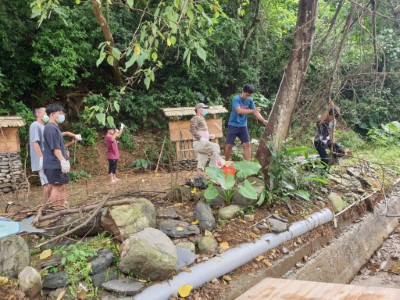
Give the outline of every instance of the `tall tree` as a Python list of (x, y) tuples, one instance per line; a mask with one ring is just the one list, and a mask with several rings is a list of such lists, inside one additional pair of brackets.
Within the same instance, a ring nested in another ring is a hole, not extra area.
[(309, 64), (314, 37), (316, 17), (317, 17), (318, 0), (301, 0), (299, 3), (298, 14), (293, 44), (288, 64), (286, 68), (272, 109), (269, 117), (269, 121), (266, 127), (259, 145), (256, 156), (264, 170), (270, 161), (272, 154), (268, 146), (269, 142), (272, 142), (272, 146), (275, 151), (279, 151), (281, 145), (287, 137), (294, 109), (299, 98), (304, 81), (304, 78)]

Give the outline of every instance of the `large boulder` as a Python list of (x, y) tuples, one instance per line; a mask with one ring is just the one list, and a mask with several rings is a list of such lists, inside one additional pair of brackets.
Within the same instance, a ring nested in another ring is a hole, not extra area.
[(216, 223), (216, 222), (211, 209), (209, 205), (203, 202), (200, 202), (196, 205), (194, 213), (194, 218), (199, 221), (199, 225), (200, 229), (204, 230), (208, 230), (210, 231), (214, 230)]
[(16, 277), (25, 267), (29, 266), (30, 259), (30, 255), (29, 248), (27, 244), (24, 239), (19, 236), (15, 235), (16, 236), (11, 236), (0, 239), (0, 274), (3, 274), (9, 277)]
[(162, 280), (167, 279), (174, 270), (177, 265), (177, 251), (175, 246), (169, 238), (162, 231), (152, 228), (148, 228), (132, 235), (121, 244), (121, 256), (119, 268), (123, 273), (130, 273), (145, 279), (150, 278), (153, 280)]
[(133, 198), (134, 202), (130, 204), (115, 206), (108, 208), (103, 214), (101, 220), (101, 224), (104, 229), (115, 236), (118, 240), (122, 241), (128, 238), (130, 235), (149, 227), (156, 227), (156, 211), (154, 205), (148, 200), (144, 198)]
[(38, 295), (42, 288), (41, 276), (40, 275), (37, 271), (37, 270), (29, 266), (27, 266), (18, 274), (19, 286), (20, 290), (22, 291), (31, 299)]

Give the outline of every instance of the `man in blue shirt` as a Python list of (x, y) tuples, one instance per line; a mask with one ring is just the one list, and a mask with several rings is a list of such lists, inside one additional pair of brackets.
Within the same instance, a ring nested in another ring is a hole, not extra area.
[(260, 121), (265, 125), (266, 125), (268, 121), (264, 119), (260, 113), (261, 108), (255, 107), (252, 95), (255, 89), (251, 84), (245, 84), (242, 92), (234, 97), (232, 101), (232, 108), (228, 124), (228, 129), (225, 150), (225, 160), (228, 161), (231, 155), (233, 146), (235, 142), (236, 137), (239, 137), (243, 145), (244, 157), (245, 160), (251, 160), (250, 137), (247, 125), (247, 115), (252, 114)]

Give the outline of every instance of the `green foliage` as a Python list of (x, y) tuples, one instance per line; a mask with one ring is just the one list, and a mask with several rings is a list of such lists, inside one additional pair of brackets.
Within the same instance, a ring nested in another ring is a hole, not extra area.
[[(216, 198), (219, 194), (216, 188), (213, 183), (214, 182), (221, 186), (222, 191), (224, 195), (221, 195), (227, 203), (230, 203), (234, 195), (237, 191), (242, 195), (247, 198), (253, 199), (257, 199), (257, 191), (253, 187), (249, 181), (245, 179), (249, 176), (257, 174), (261, 168), (260, 163), (254, 162), (245, 161), (234, 164), (234, 168), (238, 171), (237, 172), (236, 178), (231, 174), (226, 175), (222, 169), (215, 167), (207, 167), (206, 172), (210, 180), (208, 187), (204, 192), (204, 196), (208, 202)], [(242, 184), (235, 181), (239, 179), (244, 179)], [(233, 188), (237, 185), (237, 190)]]
[[(313, 185), (321, 185), (328, 184), (328, 181), (324, 179), (324, 174), (319, 172), (325, 168), (319, 163), (313, 160), (309, 157), (310, 149), (304, 146), (290, 148), (286, 149), (284, 146), (280, 152), (273, 151), (270, 144), (270, 150), (272, 154), (272, 159), (270, 164), (266, 168), (268, 172), (267, 190), (257, 203), (257, 205), (261, 205), (265, 202), (269, 205), (280, 199), (286, 201), (290, 201), (290, 199), (297, 198), (308, 201), (310, 200), (310, 196), (309, 191)], [(305, 157), (301, 165), (296, 161), (296, 155), (302, 155)], [(310, 170), (316, 172), (311, 174)]]
[(366, 142), (365, 141), (360, 135), (355, 132), (351, 130), (342, 131), (340, 130), (335, 130), (335, 139), (343, 146), (352, 150), (352, 151), (361, 149), (365, 147), (366, 146)]
[(400, 145), (400, 124), (398, 121), (394, 121), (387, 124), (381, 124), (381, 128), (374, 128), (369, 130), (368, 132), (368, 136), (369, 138), (375, 145), (380, 146), (386, 147), (396, 145)]
[(79, 170), (81, 171), (71, 171), (69, 174), (69, 178), (74, 182), (78, 181), (78, 179), (88, 179), (92, 176), (89, 173), (84, 170)]
[[(63, 18), (68, 21), (68, 26), (60, 18), (54, 18), (50, 19), (46, 22), (46, 26), (41, 27), (32, 44), (34, 51), (32, 61), (38, 65), (40, 69), (39, 77), (46, 88), (46, 95), (53, 96), (57, 88), (73, 88), (83, 80), (95, 73), (94, 64), (98, 53), (92, 43), (101, 40), (101, 33), (100, 29), (93, 18), (87, 18), (87, 14), (93, 14), (90, 3), (84, 5), (73, 7), (60, 7), (55, 9), (62, 10)], [(32, 2), (33, 11), (38, 8), (38, 1)], [(41, 1), (41, 9), (45, 9), (48, 1)], [(54, 7), (59, 3), (54, 3)]]
[(151, 162), (149, 160), (142, 158), (140, 158), (130, 163), (130, 167), (134, 168), (136, 172), (137, 171), (143, 171), (150, 168), (151, 166)]
[(61, 257), (61, 264), (64, 268), (65, 273), (68, 275), (68, 284), (70, 285), (69, 289), (71, 293), (71, 295), (75, 296), (78, 290), (78, 286), (79, 282), (83, 281), (86, 285), (86, 286), (93, 295), (97, 292), (92, 286), (90, 275), (91, 271), (91, 266), (88, 262), (88, 259), (97, 255), (97, 250), (93, 246), (82, 243), (77, 243), (67, 246), (63, 246), (58, 250), (54, 252)]

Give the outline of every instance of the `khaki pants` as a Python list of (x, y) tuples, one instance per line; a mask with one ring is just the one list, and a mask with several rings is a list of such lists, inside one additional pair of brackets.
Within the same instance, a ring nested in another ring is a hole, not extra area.
[(197, 164), (197, 168), (200, 169), (204, 170), (205, 167), (210, 156), (210, 161), (209, 166), (216, 166), (217, 160), (220, 154), (220, 147), (217, 143), (213, 143), (204, 139), (200, 139), (202, 140), (194, 141), (193, 143), (193, 147), (196, 154), (198, 163)]

